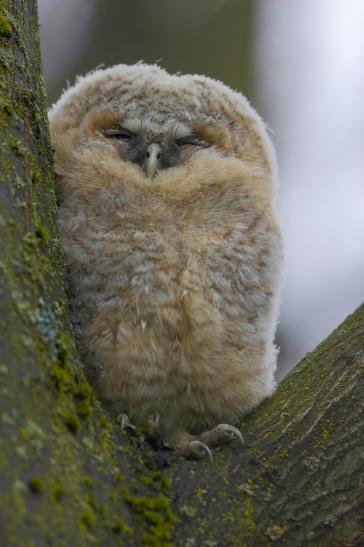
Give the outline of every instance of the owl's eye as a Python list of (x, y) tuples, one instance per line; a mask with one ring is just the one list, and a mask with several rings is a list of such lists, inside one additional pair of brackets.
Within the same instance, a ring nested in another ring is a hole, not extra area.
[(113, 129), (109, 129), (102, 132), (103, 136), (107, 138), (111, 138), (123, 141), (130, 141), (133, 137), (134, 139), (135, 135), (129, 131), (123, 128), (111, 128)]
[(186, 145), (197, 146), (205, 148), (210, 146), (211, 145), (209, 142), (199, 138), (197, 135), (192, 134), (175, 140), (176, 144), (181, 147)]

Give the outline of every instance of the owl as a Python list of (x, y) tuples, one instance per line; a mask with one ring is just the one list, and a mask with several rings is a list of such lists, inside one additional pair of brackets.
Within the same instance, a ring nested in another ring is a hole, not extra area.
[(122, 415), (137, 426), (146, 425), (151, 416), (159, 416), (159, 430), (162, 440), (183, 455), (194, 457), (232, 436), (242, 437), (236, 426), (244, 415), (273, 392), (277, 353), (274, 337), (277, 320), (281, 278), (282, 244), (276, 209), (276, 162), (273, 146), (262, 121), (244, 96), (218, 81), (199, 75), (171, 75), (159, 66), (139, 63), (133, 66), (121, 65), (97, 70), (81, 78), (59, 98), (49, 113), (52, 145), (54, 149), (59, 201), (59, 226), (65, 252), (73, 316), (81, 354), (103, 400), (115, 415)]

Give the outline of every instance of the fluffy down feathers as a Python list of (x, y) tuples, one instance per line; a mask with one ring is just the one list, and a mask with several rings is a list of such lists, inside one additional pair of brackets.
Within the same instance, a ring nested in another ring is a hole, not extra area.
[[(101, 396), (117, 413), (124, 412), (139, 425), (145, 423), (149, 416), (159, 414), (162, 436), (173, 441), (183, 432), (197, 434), (222, 422), (235, 422), (273, 391), (276, 353), (273, 341), (277, 318), (282, 256), (280, 232), (275, 209), (276, 169), (274, 153), (263, 123), (242, 95), (231, 90), (220, 82), (201, 76), (173, 76), (156, 66), (138, 64), (134, 66), (121, 65), (91, 73), (65, 92), (49, 113), (60, 200), (59, 223), (66, 255), (70, 289), (81, 350), (86, 364), (94, 373)], [(162, 171), (152, 179), (147, 178), (139, 166), (122, 159), (117, 147), (103, 138), (101, 128), (123, 123), (126, 119), (139, 122), (153, 138), (164, 138), (177, 123), (210, 141), (211, 147), (202, 150), (189, 148), (183, 164)]]

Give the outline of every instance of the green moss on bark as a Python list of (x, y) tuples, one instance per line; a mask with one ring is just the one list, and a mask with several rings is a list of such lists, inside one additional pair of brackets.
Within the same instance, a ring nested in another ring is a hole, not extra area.
[(5, 36), (7, 36), (11, 34), (12, 30), (12, 26), (11, 22), (7, 16), (3, 14), (0, 14), (0, 35)]

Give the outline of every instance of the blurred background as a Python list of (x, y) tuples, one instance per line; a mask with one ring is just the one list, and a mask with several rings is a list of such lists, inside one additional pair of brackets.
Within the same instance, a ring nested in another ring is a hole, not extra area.
[(39, 0), (42, 51), (50, 104), (56, 100), (69, 81), (73, 84), (76, 74), (83, 74), (99, 65), (157, 61), (170, 72), (201, 73), (221, 80), (246, 95), (271, 128), (278, 155), (280, 171), (280, 192), (279, 205), (286, 242), (285, 280), (278, 339), (281, 348), (278, 377), (282, 378), (304, 354), (312, 349), (364, 300), (364, 2), (357, 0), (214, 0), (45, 0)]

